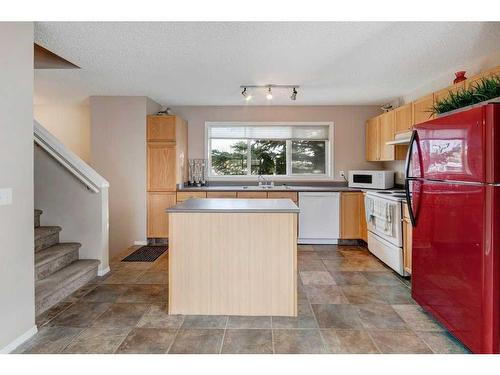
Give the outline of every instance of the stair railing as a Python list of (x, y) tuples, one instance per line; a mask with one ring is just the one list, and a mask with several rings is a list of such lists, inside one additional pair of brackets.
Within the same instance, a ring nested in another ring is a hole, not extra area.
[(78, 179), (90, 190), (95, 193), (99, 193), (102, 188), (109, 188), (109, 182), (100, 175), (79, 157), (65, 146), (55, 137), (34, 119), (34, 142), (41, 147)]

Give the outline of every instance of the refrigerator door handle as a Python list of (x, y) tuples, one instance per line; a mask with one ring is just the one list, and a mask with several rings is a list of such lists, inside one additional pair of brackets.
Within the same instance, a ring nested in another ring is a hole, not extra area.
[(408, 209), (409, 216), (412, 227), (416, 227), (416, 220), (414, 215), (413, 210), (411, 199), (410, 188), (410, 181), (415, 178), (409, 175), (410, 169), (410, 164), (412, 156), (413, 146), (417, 138), (417, 131), (413, 130), (411, 136), (407, 154), (405, 164), (405, 192)]

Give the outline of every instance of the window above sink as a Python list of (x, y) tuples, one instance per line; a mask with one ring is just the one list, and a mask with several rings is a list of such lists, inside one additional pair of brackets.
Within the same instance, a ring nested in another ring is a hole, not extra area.
[[(206, 122), (206, 145), (209, 175), (210, 180), (223, 179), (255, 180), (259, 176), (263, 176), (268, 180), (276, 180), (297, 179), (310, 180), (327, 179), (332, 177), (333, 155), (332, 151), (333, 139), (333, 123), (315, 122), (306, 123), (302, 122), (271, 123), (267, 122), (238, 123), (230, 122)], [(269, 189), (269, 187), (251, 187), (259, 189)]]

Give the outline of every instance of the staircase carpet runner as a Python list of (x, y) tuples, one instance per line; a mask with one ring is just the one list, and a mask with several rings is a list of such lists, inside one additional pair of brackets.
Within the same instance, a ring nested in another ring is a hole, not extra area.
[(122, 258), (122, 262), (153, 262), (165, 252), (166, 252), (169, 246), (143, 246), (138, 249), (123, 259)]

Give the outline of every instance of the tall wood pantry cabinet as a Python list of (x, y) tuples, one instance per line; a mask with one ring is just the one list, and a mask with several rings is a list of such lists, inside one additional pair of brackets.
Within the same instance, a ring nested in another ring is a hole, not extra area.
[(168, 238), (168, 216), (164, 210), (176, 204), (176, 193), (177, 185), (187, 180), (188, 176), (187, 147), (187, 124), (181, 117), (170, 115), (152, 115), (147, 117), (147, 127), (146, 131), (147, 151), (147, 238)]

